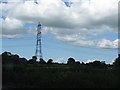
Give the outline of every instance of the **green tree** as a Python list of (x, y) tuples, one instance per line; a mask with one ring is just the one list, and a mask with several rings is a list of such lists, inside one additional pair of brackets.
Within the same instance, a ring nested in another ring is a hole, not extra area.
[(10, 52), (6, 52), (2, 53), (2, 64), (5, 64), (10, 63), (10, 59), (12, 55)]
[(71, 58), (69, 58), (67, 62), (67, 64), (75, 64), (75, 59)]
[(50, 58), (47, 62), (47, 64), (52, 64), (53, 62), (52, 58), (51, 60)]
[(37, 59), (37, 57), (35, 56), (33, 56), (32, 59), (31, 58), (28, 62), (28, 64), (35, 64)]
[(103, 62), (98, 61), (94, 61), (94, 62), (87, 63), (87, 65), (90, 65), (96, 68), (104, 68), (108, 66)]
[(42, 64), (46, 64), (46, 63), (41, 57), (39, 63)]
[(113, 64), (116, 68), (120, 69), (120, 54), (118, 54), (118, 58), (116, 58), (114, 63)]
[(19, 60), (20, 64), (27, 64), (27, 60), (24, 58), (20, 58)]
[(12, 55), (10, 59), (12, 63), (16, 64), (20, 64), (19, 60), (20, 62), (19, 57), (18, 55), (17, 55)]

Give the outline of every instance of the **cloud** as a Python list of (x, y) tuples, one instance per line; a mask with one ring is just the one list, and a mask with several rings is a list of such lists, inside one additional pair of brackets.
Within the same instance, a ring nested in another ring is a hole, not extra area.
[(88, 60), (84, 63), (91, 63), (97, 60)]
[[(113, 8), (114, 3), (112, 2), (116, 0), (114, 0), (111, 2), (107, 4), (111, 4), (107, 6), (107, 5), (104, 6), (104, 10), (102, 7), (99, 6), (102, 5), (99, 0), (98, 1), (93, 3), (95, 4), (90, 6), (88, 3), (86, 3), (72, 4), (74, 5), (70, 8), (66, 7), (66, 5), (60, 0), (49, 0), (51, 1), (46, 0), (42, 0), (38, 3), (40, 4), (33, 3), (32, 1), (30, 2), (21, 3), (18, 5), (16, 7), (12, 12), (12, 15), (9, 16), (11, 16), (18, 19), (29, 22), (35, 22), (37, 23), (39, 19), (44, 25), (48, 26), (60, 28), (60, 27), (73, 28), (77, 28), (75, 27), (82, 28), (86, 27), (89, 28), (100, 27), (105, 24), (107, 26), (116, 26), (117, 21), (116, 23), (117, 18), (115, 17), (117, 14), (117, 5), (115, 9), (115, 5)], [(107, 3), (106, 1), (105, 5)], [(113, 7), (112, 8), (112, 9), (109, 8)], [(114, 24), (113, 22), (114, 20)]]
[(14, 19), (8, 18), (4, 19), (6, 20), (2, 20), (2, 29), (4, 34), (9, 33), (9, 34), (13, 34), (20, 33), (23, 29), (23, 23), (22, 22), (18, 20), (13, 18)]
[(25, 29), (24, 25), (20, 20), (13, 18), (9, 18), (8, 16), (5, 20), (1, 19), (0, 22), (1, 20), (1, 24), (0, 29), (1, 27), (2, 31), (3, 36), (2, 34), (3, 38), (15, 38), (21, 36), (18, 34), (25, 33)]
[(66, 60), (65, 59), (60, 57), (61, 58), (57, 58), (53, 61), (55, 62), (60, 63), (66, 63)]
[(18, 34), (13, 34), (15, 35), (2, 35), (2, 38), (7, 38), (11, 39), (16, 38), (22, 38), (22, 36)]
[(98, 42), (98, 47), (105, 48), (109, 48), (107, 49), (112, 48), (119, 48), (118, 45), (119, 42), (120, 44), (120, 40), (118, 39), (117, 39), (113, 41), (108, 40), (104, 39), (102, 39), (102, 40)]
[[(96, 61), (100, 61), (101, 63), (105, 63), (105, 61), (103, 61), (96, 59), (98, 60), (88, 60), (84, 63), (92, 63)], [(111, 62), (111, 64), (112, 64), (112, 63)]]
[[(87, 2), (90, 0), (85, 0), (81, 2), (80, 1), (82, 0), (77, 0), (75, 3), (74, 1), (71, 7), (66, 7), (65, 3), (61, 0), (39, 0), (38, 4), (34, 3), (34, 0), (30, 0), (32, 1), (28, 1), (20, 3), (14, 3), (5, 4), (1, 5), (3, 6), (2, 10), (3, 12), (3, 16), (5, 16), (7, 17), (4, 22), (3, 25), (3, 34), (7, 34), (10, 35), (14, 34), (18, 34), (22, 32), (25, 32), (24, 24), (27, 23), (31, 23), (36, 24), (40, 21), (41, 22), (43, 26), (45, 26), (43, 33), (46, 34), (50, 33), (51, 34), (55, 35), (56, 39), (75, 45), (82, 46), (94, 46), (102, 48), (116, 48), (115, 44), (116, 42), (104, 39), (96, 40), (92, 40), (91, 38), (96, 36), (104, 34), (109, 32), (116, 33), (117, 33), (117, 21), (118, 9), (117, 11), (118, 5), (117, 7), (118, 0), (105, 0), (104, 2), (100, 0), (91, 0), (91, 2)], [(26, 32), (30, 33), (34, 32), (30, 29)], [(8, 27), (5, 26), (8, 25)]]

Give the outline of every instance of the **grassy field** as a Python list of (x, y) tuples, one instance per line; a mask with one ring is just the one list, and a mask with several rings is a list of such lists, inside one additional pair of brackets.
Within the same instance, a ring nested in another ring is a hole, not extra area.
[(26, 58), (21, 58), (17, 55), (14, 55), (9, 52), (4, 52), (2, 55), (2, 84), (3, 90), (6, 89), (10, 88), (10, 90), (13, 90), (13, 88), (36, 88), (119, 88), (120, 86), (120, 77), (119, 79), (120, 73), (120, 54), (119, 56), (112, 65), (103, 63), (104, 62), (96, 61), (95, 61), (91, 63), (84, 63), (76, 62), (75, 59), (71, 58), (68, 59), (67, 64), (54, 63), (52, 59), (49, 59), (46, 63), (42, 58), (38, 63), (34, 55), (33, 58), (29, 60), (24, 59)]
[(33, 64), (17, 65), (11, 64), (13, 65), (3, 65), (3, 88), (114, 88), (118, 87), (118, 78), (117, 71), (114, 69), (110, 69), (106, 68), (104, 69), (94, 68), (90, 66), (84, 65), (73, 65), (57, 64), (53, 64), (49, 65), (45, 64)]

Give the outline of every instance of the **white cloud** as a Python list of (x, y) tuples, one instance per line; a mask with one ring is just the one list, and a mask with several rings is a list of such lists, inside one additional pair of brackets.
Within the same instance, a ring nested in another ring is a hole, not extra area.
[(102, 39), (102, 40), (98, 42), (98, 47), (105, 48), (118, 48), (118, 43), (119, 39), (117, 39), (113, 41), (108, 40), (104, 39)]
[(57, 59), (53, 60), (53, 62), (62, 63), (66, 63), (66, 60), (65, 59), (60, 57), (61, 58), (55, 58)]
[(97, 60), (88, 60), (84, 63), (90, 63), (95, 61)]
[(10, 38), (8, 39), (17, 38), (22, 38), (22, 36), (18, 34), (13, 34), (15, 35), (2, 35), (2, 38)]
[(22, 22), (21, 21), (14, 18), (11, 18), (7, 17), (4, 21), (2, 18), (2, 26), (3, 34), (16, 34), (22, 32), (24, 27)]
[[(95, 46), (95, 45), (102, 48), (116, 48), (116, 41), (105, 40), (105, 39), (99, 41), (90, 39), (92, 37), (106, 33), (111, 32), (116, 33), (117, 31), (117, 21), (118, 9), (117, 11), (118, 5), (117, 7), (118, 0), (105, 0), (104, 2), (100, 0), (91, 0), (90, 4), (88, 1), (90, 0), (77, 0), (80, 2), (74, 2), (70, 8), (65, 5), (63, 1), (59, 0), (39, 0), (39, 2), (38, 4), (34, 3), (34, 0), (32, 0), (32, 1), (20, 3), (13, 3), (2, 5), (3, 15), (7, 16), (7, 19), (4, 21), (3, 26), (3, 34), (9, 34), (7, 35), (13, 34), (17, 34), (25, 30), (21, 30), (23, 29), (24, 23), (32, 23), (36, 24), (40, 21), (42, 24), (42, 25), (46, 26), (45, 30), (43, 32), (44, 34), (49, 33), (54, 34), (56, 37), (56, 39), (75, 45), (84, 46)], [(31, 33), (34, 32), (30, 28), (27, 32)], [(5, 26), (8, 25), (8, 27)]]
[[(39, 4), (36, 4), (32, 2), (19, 3), (21, 4), (17, 5), (15, 9), (13, 9), (13, 10), (10, 16), (11, 16), (18, 19), (25, 21), (37, 23), (39, 19), (44, 25), (55, 27), (59, 27), (74, 28), (76, 27), (83, 28), (87, 27), (92, 29), (98, 26), (97, 25), (101, 27), (101, 25), (105, 23), (106, 26), (111, 25), (111, 18), (112, 17), (112, 20), (115, 23), (112, 23), (112, 25), (116, 25), (115, 20), (117, 20), (117, 18), (112, 16), (116, 15), (117, 15), (117, 6), (116, 4), (112, 4), (114, 0), (111, 2), (107, 4), (111, 4), (109, 5), (105, 5), (108, 2), (104, 3), (100, 4), (99, 1), (100, 0), (98, 0), (98, 4), (96, 1), (95, 5), (89, 6), (88, 4), (84, 3), (75, 4), (70, 8), (66, 7), (66, 5), (60, 0), (41, 0)], [(102, 6), (103, 4), (106, 6), (102, 7), (101, 8), (100, 5)], [(111, 8), (112, 6), (112, 10)], [(114, 14), (113, 12), (114, 10)]]

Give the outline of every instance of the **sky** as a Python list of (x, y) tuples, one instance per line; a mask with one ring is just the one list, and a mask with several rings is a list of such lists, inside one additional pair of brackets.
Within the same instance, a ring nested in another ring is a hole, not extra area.
[(112, 63), (115, 58), (117, 58), (118, 50), (118, 40), (119, 42), (118, 33), (118, 0), (64, 0), (2, 0), (0, 3), (0, 38), (1, 48), (0, 53), (7, 51), (11, 52), (11, 53), (20, 55), (20, 57), (24, 57), (28, 59), (30, 59), (35, 55), (36, 45), (36, 37), (37, 25), (39, 21), (42, 25), (42, 51), (44, 60), (46, 61), (51, 58), (55, 62), (66, 63), (68, 58), (71, 57), (75, 59), (76, 61), (85, 62), (97, 60), (101, 61), (105, 61), (107, 63)]

